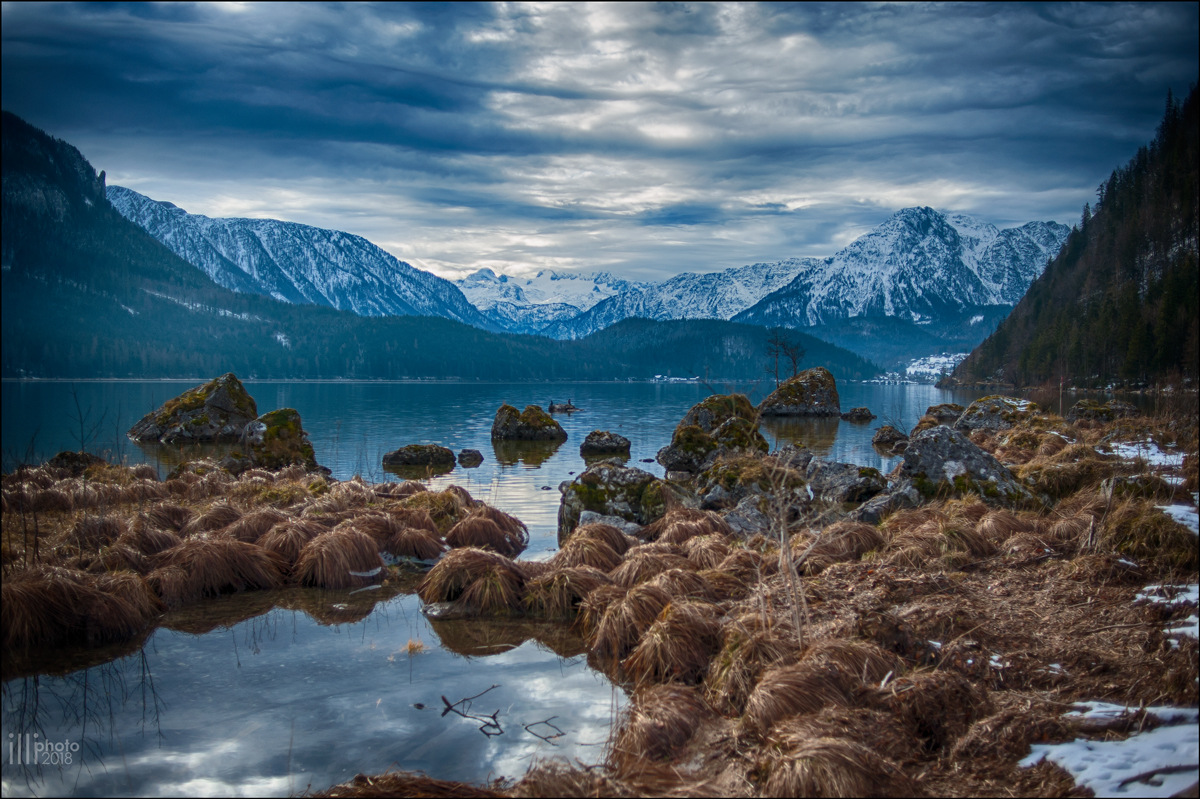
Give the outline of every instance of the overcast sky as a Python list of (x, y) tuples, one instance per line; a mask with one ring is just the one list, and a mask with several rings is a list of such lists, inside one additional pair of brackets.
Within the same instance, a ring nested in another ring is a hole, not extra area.
[(893, 6), (679, 5), (298, 5), (63, 5), (3, 4), (3, 107), (76, 146), (109, 181), (206, 215), (272, 217), (358, 233), (417, 266), (453, 278), (485, 266), (514, 275), (539, 269), (607, 270), (632, 279), (653, 279), (799, 256), (832, 254), (903, 207), (921, 205), (970, 213), (1003, 227), (1036, 219), (1073, 223), (1101, 180), (1153, 135), (1169, 87), (1182, 96), (1197, 78), (1198, 4)]

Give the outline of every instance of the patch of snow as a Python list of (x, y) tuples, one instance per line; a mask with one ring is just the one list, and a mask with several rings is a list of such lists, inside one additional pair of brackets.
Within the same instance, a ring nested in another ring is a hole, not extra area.
[(1150, 466), (1173, 467), (1182, 467), (1184, 455), (1182, 452), (1165, 452), (1152, 441), (1142, 441), (1140, 442), (1126, 442), (1114, 443), (1110, 445), (1114, 454), (1121, 458), (1130, 460), (1140, 458)]
[(1058, 663), (1051, 663), (1048, 668), (1051, 673), (1060, 674), (1067, 674), (1066, 670)]
[(287, 335), (282, 332), (275, 332), (273, 336), (275, 340), (276, 340), (283, 346), (290, 349), (291, 347), (290, 341)]
[[(1034, 744), (1030, 755), (1019, 761), (1021, 767), (1031, 767), (1044, 760), (1057, 764), (1073, 776), (1078, 786), (1091, 789), (1097, 797), (1141, 796), (1146, 797), (1168, 797), (1190, 786), (1200, 775), (1200, 728), (1195, 723), (1200, 717), (1195, 709), (1172, 709), (1180, 711), (1186, 723), (1160, 727), (1150, 731), (1134, 734), (1124, 741), (1092, 741), (1081, 739), (1061, 744)], [(1181, 773), (1150, 775), (1139, 781), (1132, 780), (1139, 775), (1158, 769), (1168, 769), (1174, 767), (1191, 767)]]
[[(1142, 708), (1123, 705), (1100, 701), (1081, 701), (1072, 705), (1083, 709), (1066, 712), (1063, 717), (1100, 720), (1104, 721), (1115, 720), (1143, 709)], [(1148, 706), (1143, 710), (1148, 714), (1153, 716), (1162, 723), (1188, 722), (1198, 720), (1197, 709), (1165, 706)]]
[(1192, 614), (1181, 622), (1164, 629), (1163, 633), (1165, 637), (1175, 639), (1183, 637), (1189, 637), (1195, 639), (1200, 639), (1200, 616)]
[(1179, 504), (1155, 506), (1174, 520), (1194, 533), (1200, 536), (1200, 512), (1197, 508)]
[(912, 360), (904, 371), (909, 378), (919, 378), (933, 380), (938, 378), (943, 374), (950, 373), (966, 358), (969, 353), (953, 353), (955, 354), (932, 355)]
[(970, 325), (974, 325), (979, 323), (984, 320), (984, 315), (976, 315), (971, 318), (969, 322)]
[(1142, 601), (1154, 604), (1164, 604), (1170, 606), (1195, 605), (1200, 604), (1200, 584), (1193, 583), (1184, 585), (1158, 584), (1147, 586), (1136, 594), (1135, 602)]
[(130, 315), (135, 316), (137, 315), (137, 312), (131, 308), (123, 304), (119, 303), (120, 307), (127, 311)]
[(999, 670), (1008, 667), (1008, 664), (1001, 661), (1000, 656), (996, 655), (992, 655), (989, 659), (989, 665), (993, 668)]
[(930, 640), (927, 642), (939, 651), (943, 646), (942, 642)]
[(1117, 562), (1128, 566), (1132, 568), (1138, 568), (1138, 564), (1130, 560), (1123, 558), (1119, 558)]

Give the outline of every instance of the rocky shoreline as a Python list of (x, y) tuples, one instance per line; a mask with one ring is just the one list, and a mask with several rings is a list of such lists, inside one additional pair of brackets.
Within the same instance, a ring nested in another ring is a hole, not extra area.
[[(933, 406), (911, 432), (897, 431), (879, 446), (904, 450), (902, 464), (889, 475), (786, 446), (770, 453), (757, 425), (764, 408), (731, 395), (710, 397), (687, 412), (659, 456), (663, 478), (603, 456), (622, 442), (596, 434), (597, 460), (559, 488), (559, 551), (546, 563), (520, 559), (529, 537), (523, 523), (454, 486), (436, 492), (415, 481), (374, 484), (332, 480), (306, 452), (298, 415), (280, 420), (247, 407), (237, 420), (249, 462), (186, 462), (162, 482), (149, 467), (127, 468), (72, 454), (3, 476), (3, 631), (6, 676), (22, 670), (22, 652), (136, 641), (167, 612), (222, 594), (298, 586), (415, 588), (431, 617), (494, 619), (521, 617), (568, 625), (586, 641), (588, 662), (628, 693), (632, 699), (598, 767), (544, 761), (518, 779), (476, 787), (400, 772), (356, 778), (321, 795), (890, 795), (1079, 794), (1071, 775), (1051, 763), (1020, 767), (1032, 746), (1083, 737), (1121, 739), (1161, 723), (1145, 705), (1196, 706), (1197, 640), (1170, 631), (1195, 608), (1174, 587), (1197, 583), (1197, 535), (1161, 508), (1192, 506), (1198, 486), (1196, 420), (1146, 420), (1122, 408), (1082, 407), (1063, 419), (1021, 399), (988, 396), (967, 407)], [(812, 369), (784, 386), (771, 411), (838, 416), (836, 386)], [(547, 413), (498, 411), (494, 437), (561, 441)], [(1132, 708), (1103, 722), (1068, 712), (1084, 700), (1104, 700)], [(288, 463), (265, 468), (264, 434), (285, 428)], [(149, 414), (163, 436), (171, 412), (204, 416), (204, 396)], [(452, 451), (408, 449), (406, 467), (454, 463)], [(1128, 458), (1130, 441), (1170, 458)], [(209, 415), (207, 435), (234, 435)]]

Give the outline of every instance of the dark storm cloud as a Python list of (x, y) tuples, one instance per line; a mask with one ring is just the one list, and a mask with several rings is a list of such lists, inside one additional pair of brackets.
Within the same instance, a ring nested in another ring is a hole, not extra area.
[(1074, 220), (1097, 184), (1152, 134), (1169, 86), (1181, 95), (1196, 78), (1198, 18), (1196, 4), (902, 6), (677, 4), (525, 7), (502, 5), (7, 5), (3, 12), (4, 107), (74, 143), (114, 181), (209, 215), (273, 216), (359, 232), (418, 265), (447, 273), (472, 269), (611, 268), (640, 279), (836, 250), (904, 206), (919, 204), (964, 211), (1003, 225), (1038, 219)]

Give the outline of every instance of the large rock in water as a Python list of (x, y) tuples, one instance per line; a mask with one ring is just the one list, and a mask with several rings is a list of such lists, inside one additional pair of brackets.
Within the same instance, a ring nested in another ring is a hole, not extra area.
[(169, 444), (184, 444), (238, 441), (241, 437), (247, 425), (258, 417), (256, 404), (238, 379), (230, 372), (203, 385), (189, 390), (163, 404), (160, 408), (144, 417), (128, 431), (129, 437), (137, 441), (157, 441)]
[(628, 439), (618, 434), (607, 431), (597, 431), (590, 432), (580, 447), (580, 455), (586, 457), (613, 455), (620, 455), (629, 456), (631, 444)]
[(316, 463), (314, 451), (307, 432), (303, 429), (300, 414), (294, 409), (286, 408), (267, 413), (246, 425), (242, 437), (241, 443), (251, 464), (256, 467), (275, 470), (295, 464), (301, 465), (308, 471), (329, 471)]
[(840, 402), (834, 378), (826, 368), (817, 367), (804, 371), (783, 383), (758, 406), (758, 413), (763, 416), (840, 416)]
[(411, 444), (383, 455), (382, 462), (384, 466), (453, 466), (455, 462), (455, 455), (450, 449), (437, 445)]
[(558, 422), (537, 405), (527, 405), (524, 412), (520, 412), (514, 407), (504, 403), (497, 411), (491, 431), (491, 439), (496, 440), (523, 441), (566, 441), (567, 434)]
[(656, 460), (669, 471), (697, 472), (720, 455), (767, 453), (769, 446), (759, 431), (756, 412), (746, 396), (739, 394), (710, 396), (691, 408), (676, 427), (670, 444), (657, 453)]
[(975, 401), (965, 409), (954, 424), (954, 429), (969, 434), (977, 430), (995, 431), (1009, 429), (1040, 411), (1039, 407), (1031, 401), (998, 395), (992, 395)]
[(1021, 504), (1034, 502), (1035, 498), (1010, 471), (992, 456), (974, 444), (961, 432), (946, 426), (940, 426), (920, 432), (911, 438), (897, 476), (897, 482), (908, 481), (925, 498), (976, 493), (986, 502), (996, 504)]
[(652, 474), (636, 468), (626, 467), (609, 462), (601, 462), (591, 466), (570, 482), (565, 481), (559, 486), (562, 495), (558, 519), (558, 537), (561, 545), (577, 525), (584, 511), (589, 511), (605, 516), (613, 516), (644, 526), (665, 514), (665, 500), (666, 484)]

